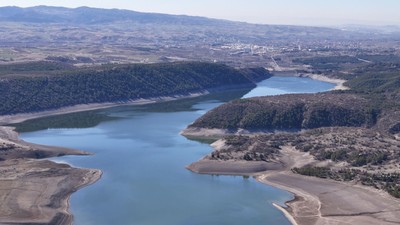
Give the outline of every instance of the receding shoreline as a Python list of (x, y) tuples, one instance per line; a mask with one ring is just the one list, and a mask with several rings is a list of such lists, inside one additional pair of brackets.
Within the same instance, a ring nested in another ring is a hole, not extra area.
[[(112, 103), (90, 104), (78, 105), (59, 109), (40, 112), (0, 116), (0, 141), (19, 150), (14, 153), (8, 154), (9, 159), (3, 159), (0, 163), (0, 198), (5, 203), (0, 206), (0, 223), (25, 224), (38, 223), (68, 225), (72, 224), (73, 220), (73, 216), (69, 211), (71, 195), (78, 190), (94, 183), (102, 177), (102, 171), (95, 169), (75, 168), (70, 165), (55, 162), (47, 160), (25, 159), (18, 159), (20, 158), (31, 157), (35, 154), (40, 154), (43, 158), (60, 156), (65, 155), (90, 155), (91, 153), (79, 150), (59, 147), (42, 145), (26, 142), (20, 139), (18, 133), (14, 131), (13, 127), (3, 125), (22, 122), (32, 119), (77, 112), (87, 111), (127, 105), (141, 105), (196, 97), (210, 93), (205, 91), (186, 95), (171, 96)], [(22, 205), (16, 205), (4, 199), (8, 199), (18, 202), (22, 201), (27, 203)], [(17, 170), (14, 174), (6, 173), (12, 170)], [(19, 186), (27, 187), (24, 189), (14, 189)], [(13, 213), (7, 213), (11, 209)], [(25, 177), (29, 174), (28, 178)]]
[(292, 225), (298, 225), (298, 224), (294, 218), (292, 216), (286, 209), (279, 205), (275, 203), (272, 203), (272, 205), (282, 212)]
[(0, 126), (0, 141), (6, 146), (10, 147), (10, 149), (3, 149), (1, 153), (2, 160), (0, 162), (0, 198), (2, 203), (0, 206), (0, 224), (30, 224), (34, 223), (41, 224), (72, 224), (73, 216), (69, 211), (69, 200), (72, 193), (86, 186), (94, 183), (101, 177), (102, 173), (100, 170), (94, 169), (74, 168), (69, 165), (61, 163), (57, 163), (47, 160), (35, 159), (35, 157), (45, 158), (63, 155), (89, 155), (90, 153), (79, 150), (50, 146), (40, 145), (23, 141), (18, 138), (18, 133), (14, 131), (12, 127), (8, 127)]
[(333, 78), (328, 77), (323, 75), (313, 74), (300, 74), (299, 77), (305, 77), (329, 83), (335, 84), (336, 86), (332, 89), (330, 90), (349, 90), (349, 88), (343, 84), (347, 81), (346, 80)]
[[(72, 176), (75, 177), (81, 177), (82, 180), (75, 180), (67, 185), (66, 189), (60, 188), (56, 188), (59, 183), (55, 182), (55, 179), (50, 176), (43, 176), (41, 169), (37, 171), (37, 177), (31, 177), (35, 180), (46, 178), (52, 180), (47, 182), (52, 185), (52, 191), (46, 195), (41, 196), (41, 201), (44, 202), (50, 198), (58, 202), (64, 202), (55, 206), (46, 202), (45, 207), (52, 206), (55, 210), (46, 209), (53, 212), (45, 214), (41, 219), (24, 215), (26, 218), (23, 220), (20, 219), (20, 215), (8, 218), (0, 218), (0, 223), (4, 222), (9, 223), (17, 223), (21, 224), (35, 222), (50, 222), (52, 224), (72, 224), (72, 216), (69, 212), (69, 201), (71, 194), (79, 189), (96, 182), (101, 176), (101, 171), (90, 169), (74, 168), (64, 164), (59, 164), (45, 160), (29, 160), (29, 162), (51, 163), (46, 164), (50, 170), (54, 169), (58, 171), (65, 171), (65, 178)], [(134, 101), (110, 103), (90, 104), (78, 105), (59, 109), (33, 113), (18, 114), (14, 115), (0, 116), (0, 124), (3, 125), (13, 123), (17, 123), (32, 119), (56, 115), (100, 109), (126, 105), (140, 105), (186, 98), (190, 98), (208, 94), (210, 92), (204, 91), (205, 92), (194, 93), (186, 95), (134, 100)], [(7, 136), (3, 136), (2, 140), (13, 142), (30, 149), (34, 148), (48, 151), (49, 152), (54, 151), (61, 155), (71, 154), (84, 155), (89, 153), (80, 151), (55, 147), (45, 146), (28, 143), (18, 139), (18, 134), (10, 132), (10, 128), (0, 127), (0, 128)], [(23, 160), (17, 167), (23, 168), (27, 165), (32, 166), (32, 164), (24, 164), (27, 162)], [(7, 189), (2, 190), (4, 191), (13, 192), (14, 183)], [(31, 183), (31, 180), (24, 180), (16, 179), (15, 182), (26, 182)], [(248, 171), (242, 174), (255, 174)], [(4, 162), (0, 162), (0, 167), (4, 165)], [(237, 172), (227, 173), (225, 174), (236, 174)], [(0, 177), (0, 179), (7, 179), (7, 177)], [(25, 198), (23, 193), (20, 197)], [(40, 168), (44, 165), (38, 164)], [(271, 168), (267, 166), (263, 169)], [(259, 164), (255, 167), (259, 168)], [(249, 167), (251, 171), (253, 167)], [(51, 196), (58, 196), (56, 197), (49, 197)], [(0, 214), (2, 209), (0, 208)]]
[(192, 93), (186, 95), (164, 96), (154, 98), (138, 99), (129, 101), (121, 102), (92, 103), (88, 104), (83, 104), (72, 106), (65, 107), (57, 109), (38, 112), (28, 113), (24, 113), (9, 115), (4, 115), (0, 116), (0, 125), (4, 125), (16, 123), (20, 123), (28, 120), (45, 117), (65, 114), (78, 112), (89, 111), (114, 107), (121, 106), (142, 105), (163, 102), (172, 101), (181, 99), (198, 97), (200, 96), (209, 94), (208, 91)]
[[(3, 125), (15, 123), (19, 123), (23, 122), (27, 120), (45, 117), (65, 114), (78, 112), (89, 111), (114, 107), (121, 106), (138, 105), (142, 105), (176, 100), (188, 98), (192, 98), (210, 94), (210, 91), (203, 91), (201, 92), (190, 93), (185, 95), (163, 96), (152, 98), (139, 99), (123, 102), (113, 102), (99, 103), (83, 104), (72, 106), (64, 107), (59, 109), (49, 110), (38, 112), (28, 113), (24, 113), (9, 115), (4, 115), (0, 116), (0, 126)], [(290, 76), (299, 77), (304, 77), (329, 83), (332, 83), (336, 85), (332, 90), (348, 90), (348, 87), (344, 86), (345, 80), (330, 78), (323, 75), (311, 74), (302, 74), (298, 75), (293, 70), (293, 75)], [(275, 74), (273, 76), (281, 76)]]
[[(273, 205), (283, 213), (293, 225), (317, 225), (346, 224), (363, 225), (367, 224), (376, 225), (376, 224), (387, 225), (395, 223), (400, 223), (400, 199), (397, 199), (385, 192), (368, 187), (353, 183), (349, 183), (311, 177), (295, 174), (291, 172), (291, 168), (304, 165), (314, 160), (311, 155), (297, 151), (292, 147), (288, 146), (283, 148), (279, 163), (269, 163), (276, 166), (265, 167), (261, 171), (259, 166), (254, 166), (255, 162), (242, 161), (228, 162), (217, 160), (212, 160), (204, 158), (186, 167), (193, 172), (204, 174), (241, 175), (253, 176), (257, 181), (292, 193), (295, 197), (285, 203), (288, 207), (282, 207), (276, 204)], [(208, 167), (203, 165), (212, 165)], [(279, 169), (278, 165), (282, 165)]]
[(289, 76), (296, 77), (309, 78), (311, 79), (329, 83), (335, 84), (335, 87), (330, 90), (349, 90), (349, 87), (345, 86), (344, 83), (348, 81), (347, 80), (334, 78), (331, 78), (322, 74), (302, 73), (297, 73), (296, 71), (289, 70), (287, 71), (272, 72), (274, 76)]
[(286, 216), (291, 218), (296, 222), (291, 224), (305, 225), (312, 224), (324, 225), (333, 224), (353, 224), (357, 225), (374, 224), (387, 225), (400, 223), (400, 200), (395, 198), (384, 192), (356, 184), (339, 182), (293, 174), (287, 171), (282, 172), (268, 172), (255, 178), (261, 182), (290, 192), (296, 195), (294, 199), (285, 203), (288, 208), (280, 208), (287, 212)]

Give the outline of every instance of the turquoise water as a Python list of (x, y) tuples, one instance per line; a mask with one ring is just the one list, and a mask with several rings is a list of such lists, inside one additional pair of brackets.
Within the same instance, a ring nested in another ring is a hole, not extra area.
[[(244, 95), (248, 90), (173, 102), (142, 106), (119, 107), (91, 112), (45, 118), (24, 123), (30, 132), (21, 133), (21, 138), (30, 142), (75, 148), (95, 153), (95, 156), (70, 156), (54, 159), (80, 167), (98, 168), (104, 172), (103, 177), (95, 184), (78, 191), (71, 197), (71, 210), (75, 217), (74, 225), (262, 225), (286, 225), (290, 224), (280, 211), (274, 208), (270, 203), (275, 202), (282, 204), (293, 197), (290, 193), (256, 182), (254, 179), (240, 176), (217, 176), (193, 174), (184, 167), (212, 151), (211, 147), (207, 144), (189, 140), (178, 133), (202, 114), (230, 99), (237, 98)], [(330, 89), (334, 85), (308, 79), (288, 77), (274, 77), (264, 82), (245, 96), (253, 96), (297, 92), (316, 92)], [(81, 124), (78, 126), (65, 126), (65, 121), (74, 121), (69, 124)]]
[(272, 77), (271, 79), (267, 79), (259, 83), (257, 88), (254, 89), (250, 92), (243, 96), (244, 98), (261, 96), (270, 95), (276, 95), (294, 93), (315, 93), (332, 89), (336, 85), (329, 83), (313, 80), (311, 78), (289, 77)]

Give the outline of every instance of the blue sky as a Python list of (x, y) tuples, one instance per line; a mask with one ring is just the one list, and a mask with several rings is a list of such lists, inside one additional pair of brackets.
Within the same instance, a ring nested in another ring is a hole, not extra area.
[(0, 6), (13, 5), (25, 7), (29, 6), (46, 5), (71, 7), (88, 6), (102, 8), (114, 8), (127, 9), (146, 12), (158, 12), (163, 13), (192, 15), (256, 23), (273, 24), (317, 25), (367, 24), (376, 25), (400, 25), (400, 0), (0, 0)]

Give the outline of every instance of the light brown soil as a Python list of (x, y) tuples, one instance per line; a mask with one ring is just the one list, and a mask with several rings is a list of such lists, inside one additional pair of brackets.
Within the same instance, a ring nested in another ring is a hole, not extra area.
[[(69, 198), (72, 193), (85, 186), (94, 183), (101, 177), (101, 171), (93, 169), (74, 168), (65, 164), (60, 164), (46, 160), (40, 159), (65, 155), (86, 155), (91, 153), (77, 150), (59, 147), (40, 145), (26, 142), (18, 138), (18, 133), (15, 132), (13, 127), (0, 126), (0, 224), (30, 224), (68, 225), (72, 224), (73, 217), (68, 211), (68, 204)], [(44, 117), (52, 115), (56, 115), (97, 109), (123, 105), (138, 105), (179, 99), (193, 97), (206, 94), (206, 92), (202, 93), (194, 93), (190, 95), (180, 96), (164, 97), (149, 99), (142, 99), (124, 103), (109, 103), (80, 105), (42, 112), (0, 116), (0, 125), (22, 122), (29, 119)]]
[(71, 224), (73, 216), (68, 212), (68, 203), (70, 195), (82, 187), (93, 183), (100, 178), (101, 174), (99, 170), (73, 168), (65, 164), (59, 164), (45, 160), (38, 160), (18, 159), (16, 160), (7, 160), (0, 163), (0, 224)]
[[(381, 225), (400, 224), (400, 199), (397, 199), (382, 191), (352, 183), (345, 183), (294, 174), (289, 170), (294, 167), (300, 167), (315, 162), (314, 158), (308, 153), (300, 152), (289, 146), (284, 146), (282, 149), (279, 163), (272, 164), (265, 163), (264, 167), (254, 162), (240, 161), (223, 161), (203, 159), (188, 166), (188, 169), (200, 173), (219, 174), (255, 175), (257, 181), (286, 190), (295, 194), (295, 199), (286, 203), (288, 207), (279, 209), (287, 211), (285, 214), (293, 224), (304, 225), (345, 225), (349, 224), (354, 225)], [(216, 148), (223, 148), (220, 143)]]
[(19, 139), (17, 134), (12, 127), (4, 127), (0, 126), (0, 204), (0, 224), (46, 224), (67, 225), (72, 224), (73, 217), (68, 211), (68, 204), (69, 198), (72, 193), (85, 186), (93, 183), (101, 177), (101, 171), (92, 169), (73, 168), (68, 165), (55, 163), (47, 160), (35, 159), (64, 155), (85, 155), (89, 153), (82, 151), (64, 148), (39, 145), (25, 142)]
[(287, 202), (288, 208), (285, 208), (299, 225), (329, 225), (334, 224), (371, 225), (400, 224), (400, 200), (390, 196), (386, 193), (352, 184), (298, 175), (287, 171), (261, 175), (256, 179), (262, 182), (287, 190), (293, 193), (297, 196), (294, 201)]

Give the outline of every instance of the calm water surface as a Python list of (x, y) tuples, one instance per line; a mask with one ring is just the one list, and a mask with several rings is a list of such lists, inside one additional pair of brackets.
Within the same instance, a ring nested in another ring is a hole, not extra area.
[(235, 98), (289, 93), (326, 91), (334, 85), (304, 78), (282, 77), (274, 77), (259, 84), (257, 88), (251, 91), (235, 92), (167, 103), (142, 106), (120, 107), (109, 109), (40, 119), (23, 123), (24, 128), (30, 132), (21, 133), (21, 138), (30, 142), (75, 148), (93, 152), (95, 156), (68, 156), (54, 160), (66, 162), (78, 167), (98, 168), (104, 172), (102, 180), (73, 194), (71, 201), (71, 210), (75, 217), (75, 225), (282, 225), (290, 225), (283, 214), (272, 206), (272, 202), (282, 203), (292, 198), (290, 193), (258, 183), (253, 179), (240, 176), (217, 176), (193, 174), (184, 167), (212, 151), (211, 147), (207, 144), (189, 140), (179, 134), (180, 131), (204, 113), (230, 99)]

